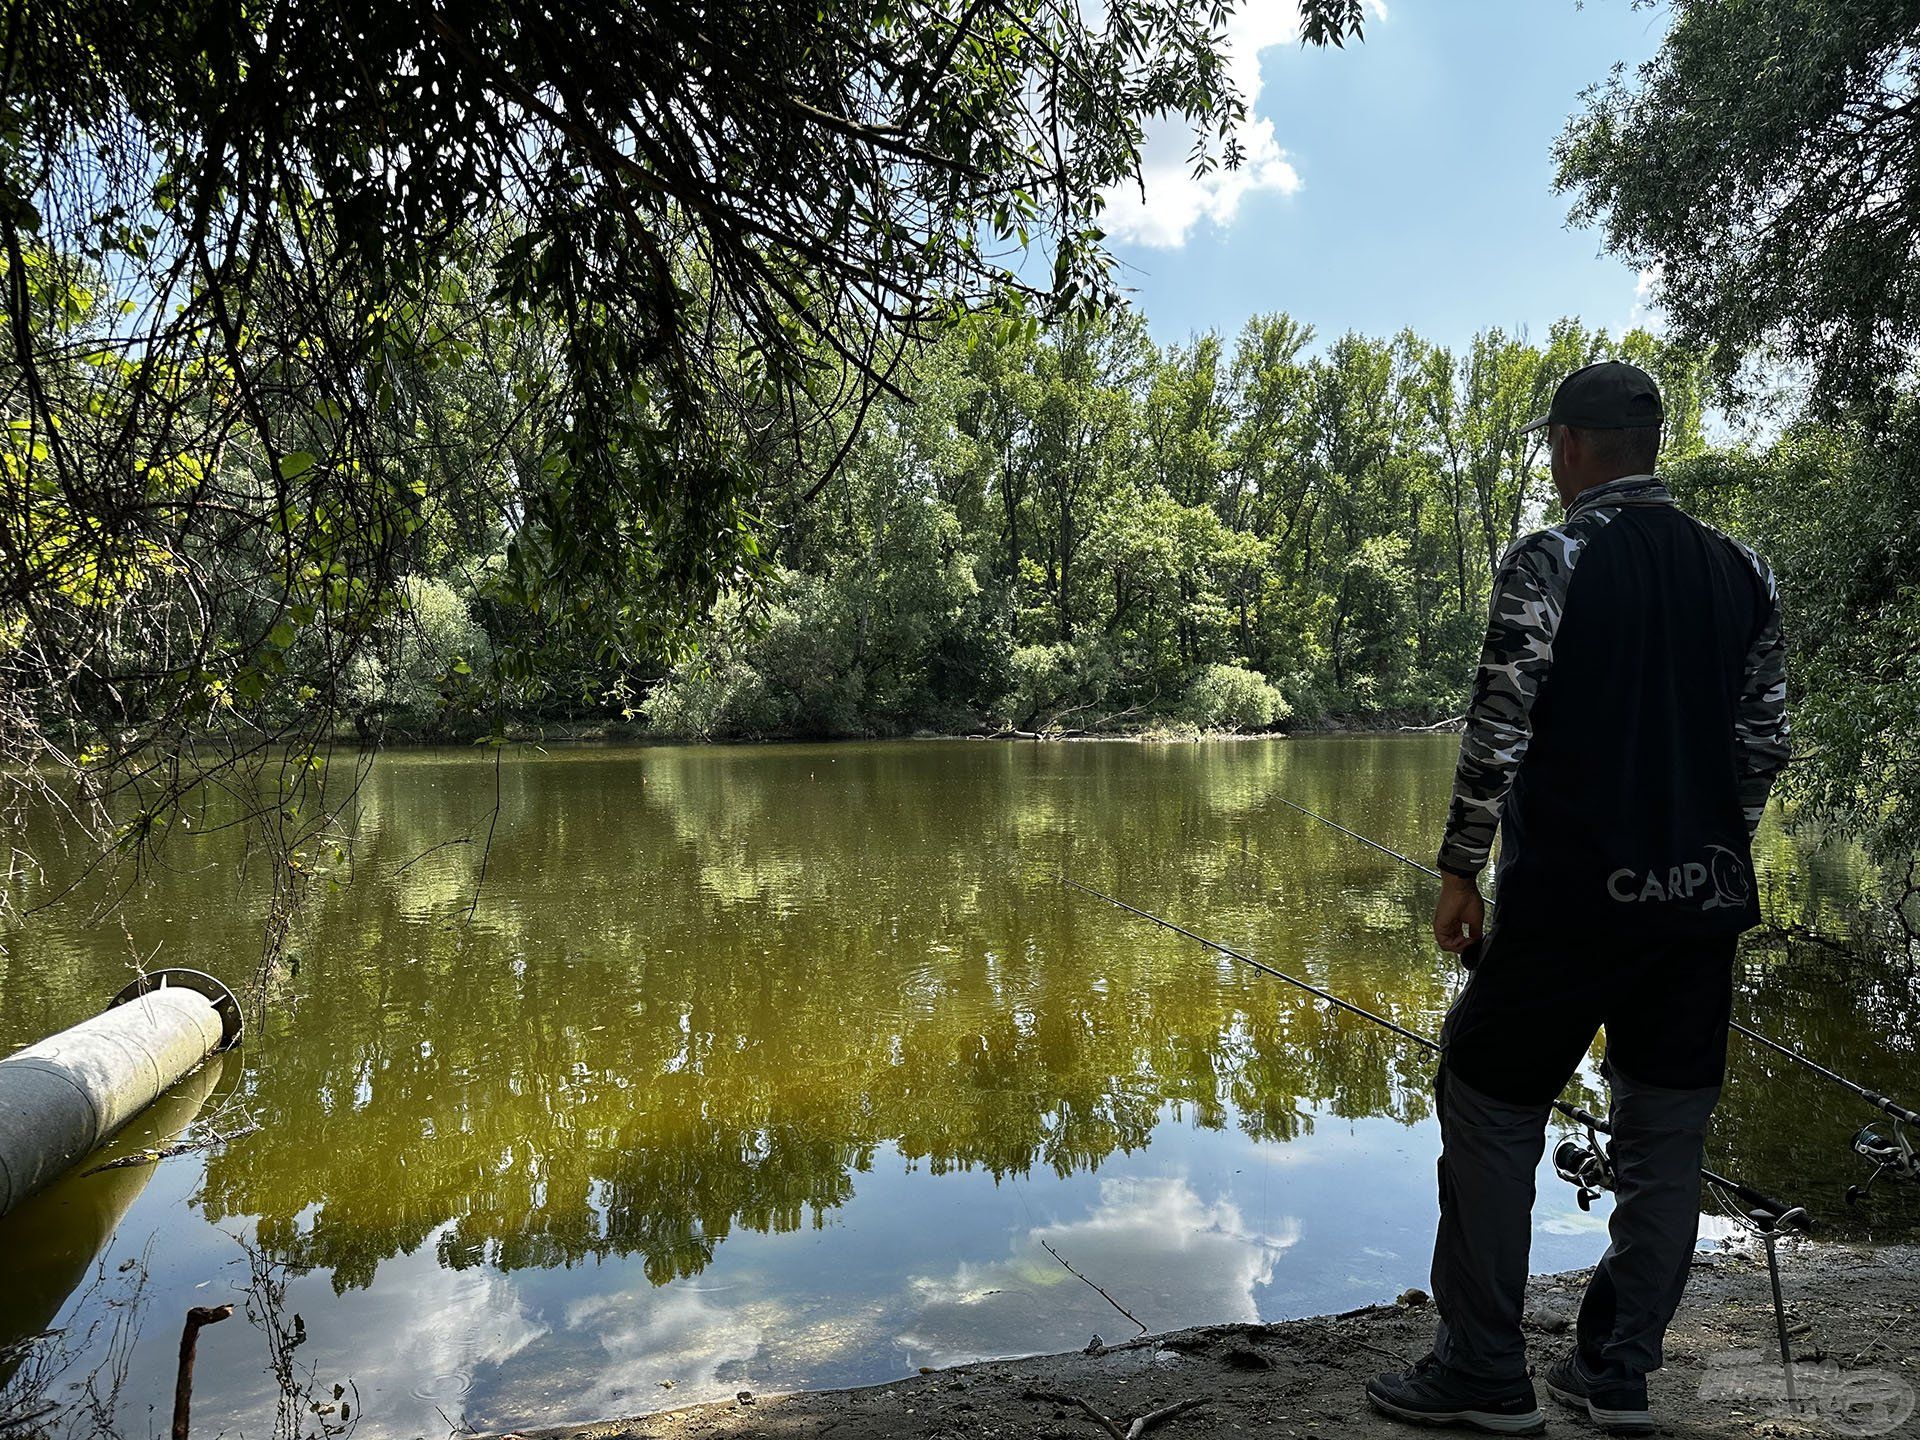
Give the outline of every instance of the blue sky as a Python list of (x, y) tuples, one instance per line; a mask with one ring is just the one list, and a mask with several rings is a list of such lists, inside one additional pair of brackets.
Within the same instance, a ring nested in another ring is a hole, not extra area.
[(1120, 275), (1163, 345), (1212, 327), (1231, 338), (1251, 313), (1282, 309), (1314, 325), (1322, 343), (1349, 329), (1387, 336), (1406, 326), (1451, 346), (1495, 325), (1540, 336), (1563, 313), (1617, 333), (1631, 322), (1658, 323), (1637, 293), (1641, 277), (1617, 259), (1601, 256), (1599, 230), (1567, 227), (1568, 197), (1553, 194), (1549, 147), (1579, 103), (1578, 92), (1620, 60), (1633, 65), (1653, 54), (1667, 25), (1664, 10), (1637, 10), (1620, 0), (1428, 0), (1370, 0), (1366, 40), (1343, 51), (1303, 49), (1293, 37), (1290, 0), (1242, 0), (1232, 36), (1244, 95), (1258, 85), (1246, 138), (1257, 163), (1238, 180), (1197, 188), (1185, 174), (1191, 131), (1149, 127), (1147, 207), (1139, 208), (1137, 189), (1109, 198), (1108, 228)]

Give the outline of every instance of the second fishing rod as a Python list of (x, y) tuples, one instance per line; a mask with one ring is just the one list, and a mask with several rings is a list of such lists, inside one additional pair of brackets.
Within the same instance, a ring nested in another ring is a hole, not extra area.
[[(1800, 1051), (1740, 1022), (1732, 1021), (1729, 1028), (1747, 1040), (1787, 1058), (1878, 1109), (1893, 1122), (1890, 1135), (1867, 1127), (1854, 1136), (1851, 1148), (1876, 1168), (1865, 1186), (1853, 1186), (1846, 1192), (1849, 1203), (1865, 1197), (1875, 1182), (1885, 1176), (1903, 1183), (1920, 1182), (1920, 1146), (1906, 1128), (1920, 1125), (1920, 1113), (1881, 1093), (1862, 1085), (1820, 1063)], [(1378, 841), (1282, 796), (1275, 796), (1282, 804), (1306, 817), (1398, 861), (1439, 882), (1442, 873)]]

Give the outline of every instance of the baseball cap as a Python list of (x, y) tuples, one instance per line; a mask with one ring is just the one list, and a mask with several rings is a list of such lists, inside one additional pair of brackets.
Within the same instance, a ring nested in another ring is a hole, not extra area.
[(1570, 425), (1584, 429), (1618, 429), (1656, 426), (1664, 421), (1664, 407), (1654, 378), (1638, 367), (1622, 361), (1600, 361), (1571, 372), (1558, 384), (1547, 412), (1521, 428), (1521, 435), (1543, 429), (1552, 424)]

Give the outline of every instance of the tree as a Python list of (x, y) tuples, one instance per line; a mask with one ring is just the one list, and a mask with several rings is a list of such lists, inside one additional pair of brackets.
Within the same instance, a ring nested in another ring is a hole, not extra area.
[(1604, 224), (1608, 248), (1659, 277), (1656, 292), (1680, 340), (1712, 352), (1723, 376), (1765, 347), (1812, 367), (1816, 403), (1838, 409), (1878, 396), (1910, 367), (1920, 330), (1920, 214), (1919, 14), (1904, 0), (1673, 0), (1671, 27), (1657, 54), (1629, 78), (1622, 69), (1591, 91), (1555, 147), (1559, 188), (1574, 193), (1573, 221)]
[(1078, 604), (1083, 553), (1097, 513), (1107, 508), (1134, 455), (1134, 416), (1149, 370), (1150, 340), (1138, 312), (1126, 312), (1089, 321), (1065, 323), (1039, 352), (1031, 420), (1035, 477), (1028, 528), (1048, 599), (1047, 625), (1052, 640), (1071, 645), (1083, 620)]
[[(1103, 190), (1138, 176), (1144, 117), (1179, 114), (1201, 131), (1195, 169), (1237, 165), (1245, 108), (1226, 69), (1222, 37), (1230, 1), (1112, 0), (1093, 23), (1069, 0), (948, 6), (931, 0), (427, 4), (57, 3), (0, 33), (0, 229), (10, 350), (0, 387), (11, 443), (0, 479), (0, 734), (9, 776), (86, 755), (85, 818), (141, 851), (205, 774), (301, 741), (268, 810), (317, 771), (350, 666), (403, 609), (431, 504), (462, 528), (507, 532), (482, 607), (519, 611), (536, 643), (501, 656), (503, 678), (536, 683), (535, 652), (556, 643), (615, 671), (638, 663), (735, 586), (765, 575), (769, 494), (816, 494), (847, 461), (877, 396), (901, 398), (898, 367), (955, 315), (981, 309), (1020, 326), (1118, 304), (1098, 218)], [(1307, 0), (1303, 36), (1322, 45), (1360, 34), (1357, 0)], [(446, 445), (446, 370), (461, 371), (480, 450)], [(1052, 270), (1036, 285), (992, 246), (1043, 249)], [(309, 804), (285, 855), (325, 808)]]

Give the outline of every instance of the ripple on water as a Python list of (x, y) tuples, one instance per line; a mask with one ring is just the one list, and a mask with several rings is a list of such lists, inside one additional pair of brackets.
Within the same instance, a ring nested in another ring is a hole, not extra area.
[(409, 1391), (413, 1398), (426, 1402), (445, 1404), (463, 1399), (472, 1389), (474, 1378), (471, 1370), (454, 1370), (437, 1375)]

